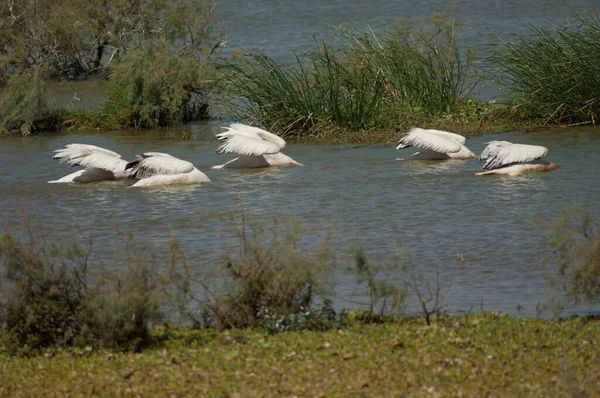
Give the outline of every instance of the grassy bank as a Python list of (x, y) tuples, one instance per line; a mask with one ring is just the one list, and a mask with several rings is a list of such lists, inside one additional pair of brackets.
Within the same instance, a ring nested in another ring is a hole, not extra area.
[[(437, 13), (421, 25), (399, 23), (378, 34), (369, 29), (334, 30), (330, 37), (316, 40), (314, 46), (296, 54), (297, 62), (291, 65), (280, 65), (259, 49), (246, 53), (233, 52), (229, 58), (220, 57), (222, 45), (207, 39), (192, 49), (174, 56), (166, 38), (157, 39), (140, 48), (132, 48), (118, 57), (118, 62), (105, 72), (107, 97), (96, 109), (81, 111), (57, 110), (52, 106), (46, 83), (54, 69), (42, 62), (4, 77), (7, 85), (0, 96), (0, 135), (15, 134), (26, 135), (48, 131), (75, 131), (100, 129), (149, 128), (172, 125), (210, 117), (209, 107), (245, 123), (257, 125), (296, 141), (350, 144), (393, 143), (399, 134), (415, 126), (447, 130), (463, 134), (586, 124), (595, 124), (600, 116), (598, 85), (600, 24), (597, 13), (588, 12), (574, 16), (575, 23), (563, 29), (549, 30), (534, 28), (524, 37), (506, 38), (476, 59), (472, 51), (460, 42), (460, 24)], [(479, 102), (474, 94), (481, 84), (492, 84), (510, 94), (506, 104)], [(206, 16), (208, 22), (213, 18), (210, 11)], [(476, 64), (485, 65), (485, 73)]]
[(102, 351), (59, 351), (32, 358), (12, 358), (0, 353), (0, 396), (167, 396), (401, 396), (406, 394), (416, 396), (593, 396), (600, 394), (600, 348), (596, 341), (600, 331), (598, 319), (576, 318), (560, 321), (510, 318), (502, 314), (486, 313), (440, 318), (428, 327), (421, 318), (378, 324), (364, 324), (356, 322), (346, 329), (323, 332), (286, 332), (271, 336), (254, 330), (217, 332), (210, 330), (173, 329), (167, 332), (168, 338), (162, 347), (135, 354), (120, 354)]

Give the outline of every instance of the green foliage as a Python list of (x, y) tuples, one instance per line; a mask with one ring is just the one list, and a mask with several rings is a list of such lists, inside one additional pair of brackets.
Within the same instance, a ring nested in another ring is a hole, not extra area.
[(597, 302), (600, 298), (600, 234), (598, 234), (598, 225), (591, 213), (576, 207), (568, 211), (562, 211), (560, 216), (551, 224), (553, 233), (549, 243), (555, 252), (559, 267), (556, 273), (551, 279), (553, 285), (561, 284), (565, 291), (567, 296), (577, 302), (584, 300), (590, 302)]
[[(0, 291), (0, 324), (7, 334), (6, 346), (12, 352), (27, 355), (43, 349), (58, 347), (102, 347), (115, 350), (138, 351), (152, 344), (154, 338), (149, 332), (149, 325), (162, 320), (170, 297), (174, 297), (173, 288), (179, 277), (174, 268), (182, 261), (176, 243), (167, 250), (169, 258), (165, 259), (155, 250), (137, 242), (130, 236), (126, 238), (127, 263), (122, 266), (123, 272), (108, 272), (101, 265), (90, 263), (92, 242), (58, 245), (48, 238), (29, 229), (24, 240), (7, 231), (0, 237), (0, 268), (6, 273)], [(166, 271), (156, 272), (158, 262)]]
[(477, 82), (468, 83), (472, 62), (470, 51), (464, 60), (456, 44), (455, 23), (436, 18), (429, 29), (412, 27), (396, 29), (383, 35), (353, 31), (338, 30), (335, 40), (340, 48), (334, 48), (324, 40), (318, 48), (299, 57), (293, 67), (281, 67), (259, 50), (229, 64), (226, 81), (231, 99), (227, 105), (228, 110), (240, 119), (247, 119), (284, 134), (303, 134), (339, 129), (355, 131), (363, 129), (392, 127), (403, 119), (441, 115), (457, 111)]
[[(106, 1), (100, 0), (27, 0), (20, 2), (9, 0), (0, 4), (0, 80), (9, 80), (0, 109), (3, 120), (0, 134), (21, 129), (24, 135), (36, 130), (49, 130), (75, 126), (111, 128), (164, 126), (207, 117), (207, 93), (214, 83), (214, 51), (221, 48), (213, 45), (220, 32), (214, 21), (214, 8), (209, 1), (182, 0), (171, 2), (160, 0), (133, 1), (125, 0)], [(86, 77), (89, 73), (109, 73), (109, 96), (103, 108), (86, 119), (96, 119), (92, 122), (68, 116), (59, 111), (48, 112), (46, 81), (50, 76)]]
[(214, 24), (214, 6), (208, 1), (181, 0), (170, 2), (159, 0), (132, 1), (126, 0), (113, 0), (108, 2), (101, 0), (26, 0), (20, 1), (8, 0), (0, 3), (0, 71), (8, 64), (20, 70), (42, 62), (49, 65), (51, 74), (58, 75), (69, 73), (88, 74), (108, 66), (113, 59), (117, 59), (132, 49), (141, 49), (156, 41), (163, 41), (178, 48), (181, 54), (207, 55), (214, 44), (208, 41), (217, 29)]
[(541, 124), (559, 124), (596, 123), (600, 115), (600, 37), (600, 20), (596, 11), (574, 16), (576, 23), (565, 28), (553, 30), (531, 27), (529, 35), (520, 37), (514, 42), (505, 41), (493, 53), (491, 61), (496, 73), (496, 80), (500, 85), (511, 93), (518, 106), (522, 108), (525, 116), (537, 118)]
[(353, 248), (354, 262), (348, 267), (348, 271), (356, 277), (356, 281), (359, 286), (363, 284), (367, 286), (370, 299), (368, 318), (374, 319), (388, 315), (390, 313), (397, 313), (401, 312), (406, 293), (405, 289), (399, 287), (387, 279), (393, 271), (398, 271), (399, 267), (397, 263), (386, 265), (375, 264), (369, 261), (362, 247), (357, 246)]
[(105, 124), (115, 127), (125, 127), (129, 126), (149, 128), (181, 123), (194, 119), (207, 117), (207, 104), (201, 90), (202, 84), (199, 79), (204, 78), (204, 65), (194, 56), (176, 56), (162, 43), (155, 42), (144, 49), (129, 51), (114, 68), (109, 77), (108, 95), (101, 110), (105, 117)]
[(0, 259), (7, 274), (6, 279), (13, 284), (9, 297), (5, 297), (0, 308), (0, 322), (9, 332), (9, 344), (21, 348), (34, 350), (47, 347), (72, 345), (80, 330), (76, 315), (83, 302), (83, 286), (75, 280), (64, 263), (56, 262), (58, 254), (53, 246), (41, 250), (31, 249), (6, 232), (0, 238)]
[(300, 246), (302, 234), (299, 225), (294, 222), (287, 226), (281, 226), (274, 222), (268, 226), (256, 221), (250, 228), (243, 221), (239, 230), (240, 247), (238, 252), (228, 256), (223, 267), (228, 281), (225, 281), (223, 294), (215, 294), (211, 300), (202, 304), (202, 308), (205, 315), (205, 326), (213, 326), (217, 329), (259, 327), (273, 334), (282, 330), (319, 329), (335, 327), (342, 321), (332, 309), (327, 295), (330, 288), (329, 275), (332, 265), (331, 252), (325, 248), (315, 248), (309, 251)]
[(45, 128), (44, 126), (52, 116), (49, 110), (50, 98), (46, 82), (48, 74), (47, 68), (43, 65), (39, 65), (34, 68), (26, 70), (13, 74), (8, 80), (6, 88), (1, 91), (0, 98), (0, 136), (9, 134), (15, 131), (25, 136), (36, 130)]

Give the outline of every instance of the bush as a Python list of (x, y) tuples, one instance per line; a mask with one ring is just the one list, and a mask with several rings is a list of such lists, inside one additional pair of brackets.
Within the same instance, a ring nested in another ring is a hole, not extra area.
[(492, 53), (491, 62), (495, 71), (495, 79), (501, 87), (511, 93), (516, 103), (527, 117), (537, 118), (541, 124), (559, 124), (596, 123), (600, 115), (600, 37), (600, 21), (596, 11), (575, 16), (575, 24), (562, 29), (550, 30), (531, 26), (530, 35), (519, 37), (515, 42), (505, 41)]
[(328, 295), (330, 289), (329, 274), (333, 265), (330, 251), (325, 248), (315, 248), (310, 251), (300, 248), (301, 231), (297, 223), (291, 222), (289, 226), (281, 226), (274, 222), (269, 226), (258, 222), (250, 228), (243, 222), (239, 230), (240, 246), (237, 252), (227, 256), (223, 266), (226, 280), (223, 286), (224, 294), (214, 294), (212, 299), (201, 304), (204, 316), (203, 326), (212, 326), (218, 329), (258, 327), (272, 333), (285, 330), (316, 329), (320, 330), (338, 326), (344, 320), (336, 315), (332, 308)]
[(43, 129), (44, 122), (52, 117), (49, 107), (51, 101), (46, 81), (48, 77), (48, 71), (45, 65), (42, 64), (30, 69), (19, 72), (11, 75), (7, 83), (7, 87), (0, 93), (0, 116), (1, 120), (0, 129), (0, 136), (10, 134), (16, 132), (25, 136), (29, 135), (32, 132)]
[[(131, 235), (126, 239), (128, 260), (122, 273), (105, 271), (103, 267), (90, 263), (92, 243), (88, 241), (88, 247), (76, 242), (68, 245), (61, 246), (29, 229), (27, 239), (21, 240), (7, 230), (0, 238), (0, 268), (6, 272), (5, 283), (0, 290), (0, 325), (8, 332), (7, 346), (10, 351), (23, 354), (30, 354), (42, 349), (57, 347), (76, 347), (87, 346), (113, 349), (138, 351), (152, 344), (154, 340), (149, 331), (150, 325), (165, 319), (165, 306), (178, 276), (174, 270), (181, 259), (177, 254), (178, 248), (176, 244), (169, 248), (170, 264), (158, 252), (138, 243)], [(167, 270), (162, 272), (155, 271), (158, 263)]]
[(162, 43), (155, 42), (142, 49), (129, 51), (114, 68), (109, 76), (108, 96), (103, 105), (103, 113), (105, 117), (105, 123), (115, 128), (131, 126), (149, 128), (176, 124), (199, 118), (206, 118), (208, 105), (203, 89), (209, 88), (199, 80), (205, 77), (205, 65), (194, 56), (177, 56)]
[(554, 249), (559, 265), (557, 272), (552, 275), (550, 279), (551, 285), (561, 285), (567, 296), (577, 303), (581, 301), (597, 302), (600, 297), (600, 237), (597, 223), (589, 212), (577, 207), (567, 211), (561, 211), (561, 215), (550, 224), (553, 231), (549, 244)]

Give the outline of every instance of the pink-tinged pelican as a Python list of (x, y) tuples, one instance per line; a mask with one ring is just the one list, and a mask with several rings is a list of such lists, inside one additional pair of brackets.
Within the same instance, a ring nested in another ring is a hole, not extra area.
[(82, 169), (61, 178), (57, 180), (49, 181), (49, 183), (85, 183), (110, 180), (116, 180), (126, 178), (125, 168), (128, 162), (122, 158), (118, 153), (93, 145), (73, 143), (74, 144), (67, 144), (64, 148), (56, 150), (53, 159), (58, 160), (62, 163), (66, 161), (68, 165), (84, 167)]
[(303, 166), (290, 157), (280, 152), (286, 145), (285, 140), (274, 134), (259, 128), (246, 125), (239, 123), (234, 123), (226, 127), (226, 131), (216, 134), (217, 140), (223, 143), (217, 149), (217, 154), (236, 154), (238, 157), (221, 165), (212, 166), (211, 169), (232, 168), (252, 168), (288, 165), (293, 164)]
[(557, 163), (544, 161), (540, 159), (547, 155), (548, 149), (542, 146), (520, 144), (516, 144), (505, 141), (490, 141), (479, 156), (479, 160), (486, 161), (482, 168), (483, 172), (477, 172), (476, 175), (505, 174), (512, 176), (518, 175), (530, 170), (541, 171), (548, 171), (556, 169), (558, 165)]
[(194, 166), (191, 162), (179, 159), (169, 154), (157, 152), (146, 152), (136, 156), (138, 159), (128, 163), (125, 168), (129, 178), (134, 178), (140, 180), (131, 186), (136, 187), (151, 187), (173, 185), (181, 185), (196, 184), (211, 181), (208, 177)]
[(438, 130), (430, 129), (412, 128), (405, 136), (401, 138), (396, 148), (397, 150), (410, 147), (415, 147), (421, 150), (406, 158), (399, 158), (396, 160), (435, 160), (458, 159), (469, 159), (477, 156), (464, 145), (467, 142), (465, 137), (457, 134)]

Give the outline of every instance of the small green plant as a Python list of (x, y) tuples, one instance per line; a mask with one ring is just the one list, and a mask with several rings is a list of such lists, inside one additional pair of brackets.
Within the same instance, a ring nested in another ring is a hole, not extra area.
[(578, 303), (582, 301), (597, 302), (600, 297), (600, 234), (598, 234), (598, 225), (591, 212), (575, 207), (567, 211), (563, 210), (560, 215), (550, 225), (552, 235), (548, 245), (554, 249), (559, 268), (550, 278), (550, 283), (554, 286), (562, 286), (567, 297)]
[(400, 313), (406, 296), (406, 292), (404, 288), (398, 287), (398, 285), (389, 281), (389, 276), (400, 269), (399, 265), (395, 262), (390, 265), (373, 264), (367, 257), (362, 247), (357, 246), (353, 248), (354, 261), (349, 265), (348, 270), (356, 279), (357, 286), (366, 285), (370, 299), (369, 310), (362, 320), (381, 318), (392, 313)]
[(445, 313), (447, 309), (444, 304), (446, 296), (452, 287), (453, 282), (456, 271), (456, 267), (452, 269), (452, 274), (442, 273), (438, 265), (435, 270), (434, 279), (432, 280), (430, 271), (426, 274), (425, 270), (414, 265), (409, 252), (405, 251), (401, 256), (405, 262), (404, 269), (408, 278), (406, 282), (406, 291), (413, 301), (416, 312), (425, 319), (427, 325), (431, 325), (432, 321), (438, 318)]
[(317, 247), (311, 250), (301, 247), (302, 232), (298, 223), (293, 221), (288, 225), (283, 226), (274, 221), (270, 226), (257, 221), (249, 227), (243, 219), (238, 231), (240, 244), (238, 251), (227, 256), (223, 265), (226, 280), (222, 288), (223, 294), (214, 294), (211, 300), (200, 303), (204, 314), (204, 326), (212, 326), (218, 329), (258, 327), (270, 333), (288, 330), (313, 329), (325, 329), (339, 325), (340, 319), (335, 313), (328, 298), (328, 293), (330, 289), (329, 274), (333, 265), (330, 250)]

